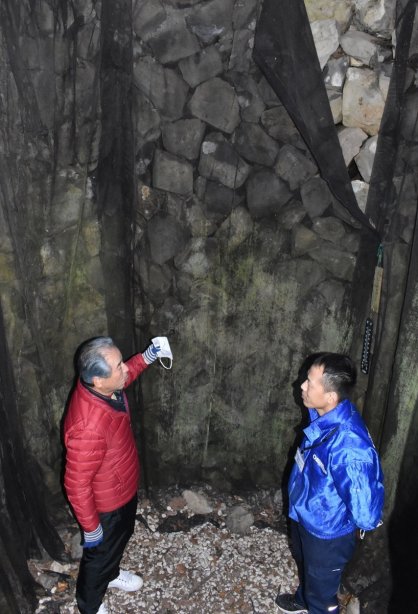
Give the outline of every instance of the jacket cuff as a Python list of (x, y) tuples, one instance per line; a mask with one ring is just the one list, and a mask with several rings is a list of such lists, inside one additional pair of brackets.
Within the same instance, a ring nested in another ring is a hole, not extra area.
[(142, 356), (146, 364), (150, 364), (154, 362), (157, 358), (157, 351), (152, 343), (142, 354)]
[(93, 532), (88, 532), (84, 531), (84, 540), (83, 547), (86, 548), (94, 547), (100, 544), (103, 540), (103, 530), (100, 522), (98, 526)]

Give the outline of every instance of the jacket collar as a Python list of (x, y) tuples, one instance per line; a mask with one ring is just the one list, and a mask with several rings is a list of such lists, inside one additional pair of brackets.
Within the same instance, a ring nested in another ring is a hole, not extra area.
[(114, 394), (114, 398), (103, 395), (99, 393), (80, 378), (79, 381), (80, 385), (90, 394), (104, 402), (113, 409), (117, 411), (126, 412), (127, 408), (126, 398), (124, 392), (117, 389)]
[(350, 417), (352, 410), (352, 404), (348, 399), (344, 399), (332, 410), (321, 416), (320, 416), (315, 408), (309, 408), (309, 413), (311, 421), (310, 425), (304, 429), (304, 432), (309, 441), (314, 441), (324, 435), (329, 431), (337, 426), (341, 423), (346, 421)]

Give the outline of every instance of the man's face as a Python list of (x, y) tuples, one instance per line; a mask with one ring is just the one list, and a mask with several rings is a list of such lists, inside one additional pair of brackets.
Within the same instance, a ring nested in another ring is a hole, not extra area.
[(109, 376), (105, 378), (103, 377), (97, 377), (93, 378), (94, 387), (102, 394), (110, 396), (114, 392), (123, 388), (127, 380), (128, 368), (124, 362), (123, 362), (121, 353), (117, 348), (114, 347), (103, 350), (102, 354), (110, 368), (111, 372)]
[(323, 384), (323, 366), (318, 366), (314, 365), (309, 369), (307, 379), (301, 384), (302, 394), (302, 398), (304, 405), (308, 408), (315, 408), (320, 416), (336, 407), (338, 403), (338, 398), (335, 392), (325, 392)]

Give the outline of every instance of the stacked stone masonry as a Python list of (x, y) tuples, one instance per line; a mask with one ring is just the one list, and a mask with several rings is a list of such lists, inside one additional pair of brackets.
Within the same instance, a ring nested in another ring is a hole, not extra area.
[[(104, 40), (103, 2), (83, 0), (53, 11), (49, 3), (20, 3), (13, 18), (4, 12), (0, 43), (4, 60), (0, 75), (6, 113), (1, 116), (2, 155), (0, 229), (0, 290), (26, 442), (42, 466), (49, 488), (60, 493), (61, 446), (58, 429), (73, 376), (73, 354), (85, 338), (115, 330), (126, 316), (119, 279), (110, 279), (107, 263), (112, 259), (134, 273), (136, 348), (142, 348), (155, 334), (168, 334), (176, 357), (172, 372), (157, 370), (143, 379), (145, 449), (151, 480), (204, 479), (222, 487), (245, 481), (260, 485), (276, 484), (282, 472), (299, 413), (290, 390), (304, 356), (320, 349), (349, 350), (353, 332), (350, 299), (360, 240), (360, 227), (330, 192), (293, 121), (253, 61), (253, 45), (261, 3), (257, 0), (122, 0), (105, 5), (113, 10), (132, 10), (128, 30), (114, 33), (113, 42), (132, 52), (133, 66), (129, 96), (132, 106), (133, 152), (127, 142), (122, 155), (134, 157), (135, 231), (132, 263), (119, 257), (131, 248), (128, 240), (119, 250), (104, 241), (127, 212), (116, 203), (102, 215), (98, 208), (98, 163), (111, 151), (119, 125), (104, 129), (103, 117), (111, 118), (100, 74)], [(394, 2), (369, 0), (306, 0), (306, 6), (347, 167), (360, 207), (364, 209), (394, 52), (393, 27)]]
[[(280, 382), (293, 377), (304, 354), (322, 348), (347, 350), (353, 332), (348, 304), (360, 240), (359, 226), (335, 200), (289, 115), (251, 58), (260, 3), (256, 0), (148, 1), (137, 3), (135, 24), (134, 76), (138, 101), (136, 163), (138, 184), (137, 253), (139, 331), (161, 331), (171, 336), (178, 359), (177, 370), (172, 376), (173, 391), (167, 394), (162, 379), (145, 386), (145, 397), (157, 413), (149, 419), (147, 445), (152, 457), (160, 456), (153, 469), (157, 480), (169, 480), (171, 462), (176, 455), (190, 467), (189, 477), (202, 477), (222, 487), (247, 474), (253, 483), (269, 482), (269, 458), (279, 458), (277, 432), (286, 421), (275, 409), (292, 413), (288, 392), (280, 389)], [(306, 0), (306, 7), (346, 166), (361, 210), (365, 208), (379, 125), (383, 111), (393, 59), (393, 4), (385, 3), (384, 17), (373, 2)], [(259, 461), (253, 468), (244, 460), (253, 453), (241, 437), (249, 428), (264, 445), (252, 455)], [(292, 433), (282, 432), (281, 444), (291, 443)]]

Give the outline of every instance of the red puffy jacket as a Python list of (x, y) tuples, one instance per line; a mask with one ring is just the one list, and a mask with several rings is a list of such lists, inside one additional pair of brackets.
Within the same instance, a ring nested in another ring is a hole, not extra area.
[[(99, 512), (107, 512), (115, 510), (130, 501), (137, 491), (139, 476), (139, 461), (131, 424), (129, 412), (116, 411), (103, 399), (91, 393), (79, 380), (71, 398), (64, 424), (64, 441), (66, 448), (66, 463), (64, 483), (68, 498), (74, 510), (77, 519), (84, 531), (89, 532), (94, 531), (100, 523)], [(126, 362), (129, 371), (125, 388), (134, 381), (148, 366), (141, 354), (137, 354)], [(125, 403), (128, 409), (126, 396)]]

